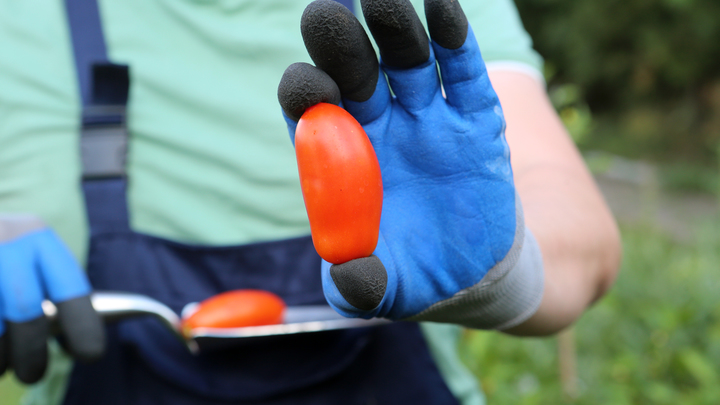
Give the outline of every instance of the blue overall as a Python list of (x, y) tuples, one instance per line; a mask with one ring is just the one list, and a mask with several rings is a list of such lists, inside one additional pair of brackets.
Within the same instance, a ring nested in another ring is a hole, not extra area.
[[(101, 361), (91, 364), (75, 363), (64, 402), (69, 405), (135, 404), (314, 404), (457, 404), (435, 366), (418, 325), (413, 323), (398, 323), (377, 327), (249, 339), (230, 349), (193, 355), (155, 319), (146, 318), (125, 321), (107, 326), (108, 352)], [(228, 247), (191, 246), (135, 232), (129, 226), (125, 192), (127, 179), (123, 176), (85, 179), (83, 184), (91, 233), (88, 267), (89, 278), (95, 289), (142, 293), (161, 301), (179, 313), (186, 303), (199, 301), (227, 290), (252, 288), (268, 290), (282, 297), (288, 305), (325, 304), (320, 280), (320, 260), (309, 237)], [(127, 102), (128, 68), (108, 63), (97, 6), (95, 0), (66, 0), (84, 111), (97, 104)], [(93, 66), (115, 68), (121, 78), (116, 84), (99, 81)], [(122, 124), (123, 118), (111, 115), (89, 117), (85, 114), (84, 127), (104, 123)]]

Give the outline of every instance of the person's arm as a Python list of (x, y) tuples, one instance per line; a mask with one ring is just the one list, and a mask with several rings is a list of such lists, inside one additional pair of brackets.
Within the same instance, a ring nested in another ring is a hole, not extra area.
[[(383, 208), (376, 257), (362, 257), (339, 264), (323, 263), (323, 288), (329, 304), (344, 316), (452, 323), (476, 329), (495, 329), (520, 334), (546, 334), (555, 332), (576, 318), (609, 282), (600, 279), (601, 268), (616, 269), (616, 257), (608, 267), (595, 266), (596, 254), (617, 241), (615, 227), (580, 158), (549, 105), (541, 85), (510, 77), (506, 87), (498, 82), (499, 98), (490, 83), (476, 38), (457, 0), (425, 0), (430, 43), (413, 7), (405, 0), (362, 1), (363, 14), (380, 50), (382, 62), (379, 66), (366, 32), (346, 8), (331, 0), (317, 0), (306, 7), (301, 24), (306, 47), (317, 67), (301, 63), (291, 65), (283, 76), (277, 93), (292, 137), (304, 110), (316, 103), (342, 99), (344, 108), (363, 126), (377, 154), (383, 181)], [(519, 187), (515, 188), (509, 151), (517, 147), (515, 174)], [(505, 142), (505, 117), (509, 126), (510, 146)], [(609, 243), (599, 242), (608, 225)], [(436, 60), (442, 77), (442, 87), (438, 76)]]
[(520, 72), (496, 70), (489, 73), (492, 84), (500, 99), (507, 123), (506, 138), (510, 148), (515, 184), (522, 201), (526, 224), (536, 238), (542, 252), (545, 276), (544, 293), (540, 307), (533, 316), (521, 324), (504, 332), (517, 335), (543, 335), (555, 333), (575, 321), (589, 305), (602, 296), (614, 280), (619, 267), (621, 252), (619, 233), (615, 222), (607, 206), (583, 160), (549, 101), (543, 84), (533, 77)]

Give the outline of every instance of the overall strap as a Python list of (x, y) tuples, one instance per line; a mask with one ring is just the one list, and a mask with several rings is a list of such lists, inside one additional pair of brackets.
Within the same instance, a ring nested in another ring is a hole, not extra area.
[(345, 6), (351, 11), (355, 14), (354, 4), (354, 0), (335, 0), (339, 3)]
[(81, 154), (83, 166), (83, 178), (88, 179), (115, 177), (123, 177), (125, 173), (125, 157), (127, 146), (127, 132), (125, 128), (125, 114), (129, 88), (129, 77), (128, 66), (111, 63), (107, 55), (107, 51), (97, 0), (65, 0), (65, 4), (82, 104), (82, 121)]
[(74, 55), (77, 76), (83, 107), (92, 104), (92, 92), (91, 87), (92, 67), (93, 63), (108, 63), (107, 51), (98, 8), (97, 0), (65, 0), (66, 9)]
[(109, 61), (97, 0), (65, 0), (65, 4), (82, 104), (82, 126), (80, 142), (83, 173), (83, 186), (87, 212), (92, 237), (103, 234), (120, 232), (125, 233), (130, 231), (126, 201), (125, 159), (127, 147), (127, 135), (125, 115), (129, 88), (129, 77), (128, 66), (116, 64)]

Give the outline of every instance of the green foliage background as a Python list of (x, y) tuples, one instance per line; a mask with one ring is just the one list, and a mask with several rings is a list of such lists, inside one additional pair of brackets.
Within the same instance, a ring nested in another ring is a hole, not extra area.
[(720, 12), (720, 1), (711, 0), (516, 0), (524, 24), (534, 40), (535, 47), (547, 61), (546, 72), (550, 91), (563, 119), (583, 149), (600, 149), (628, 157), (675, 163), (681, 162), (715, 168), (720, 140)]

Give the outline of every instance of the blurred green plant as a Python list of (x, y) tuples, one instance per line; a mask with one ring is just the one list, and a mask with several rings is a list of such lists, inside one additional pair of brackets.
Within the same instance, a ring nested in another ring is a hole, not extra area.
[(547, 89), (550, 99), (571, 136), (576, 144), (580, 146), (584, 145), (587, 141), (593, 129), (593, 122), (589, 107), (584, 100), (581, 89), (577, 85), (571, 84), (562, 84)]
[[(570, 132), (582, 148), (603, 150), (627, 157), (665, 162), (683, 161), (717, 168), (717, 148), (720, 143), (720, 20), (720, 3), (716, 0), (516, 0), (523, 21), (541, 55), (545, 58), (549, 92)], [(561, 100), (572, 92), (570, 107)]]
[(659, 175), (662, 187), (667, 190), (703, 192), (710, 194), (716, 194), (720, 189), (720, 178), (717, 168), (701, 166), (685, 162), (675, 162), (661, 166)]
[(24, 388), (15, 378), (12, 372), (7, 372), (0, 379), (0, 403), (4, 405), (15, 405), (20, 403), (22, 396), (24, 392)]
[(580, 319), (575, 327), (580, 394), (575, 400), (563, 396), (559, 381), (555, 338), (521, 339), (490, 332), (467, 331), (461, 353), (467, 364), (477, 375), (487, 395), (489, 404), (626, 404), (717, 404), (720, 396), (720, 308), (717, 304), (717, 294), (720, 284), (717, 272), (720, 267), (720, 223), (714, 218), (698, 231), (696, 239), (690, 243), (680, 243), (650, 227), (636, 226), (622, 229), (625, 258), (619, 278), (610, 293)]

